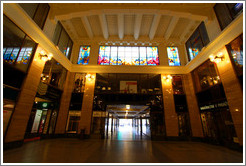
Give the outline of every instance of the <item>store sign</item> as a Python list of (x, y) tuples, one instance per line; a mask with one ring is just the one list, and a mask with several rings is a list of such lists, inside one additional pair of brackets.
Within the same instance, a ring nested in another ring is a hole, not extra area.
[(200, 107), (200, 110), (206, 110), (215, 108), (215, 105), (207, 105)]
[(213, 104), (202, 106), (200, 108), (201, 112), (203, 110), (207, 110), (219, 108), (228, 107), (228, 105), (227, 101), (224, 101), (224, 102)]
[(123, 93), (137, 93), (137, 81), (120, 81), (120, 91)]
[(216, 105), (219, 107), (227, 107), (228, 106), (228, 102), (226, 100), (225, 102), (219, 103)]
[(93, 111), (93, 117), (106, 117), (106, 112), (98, 111)]

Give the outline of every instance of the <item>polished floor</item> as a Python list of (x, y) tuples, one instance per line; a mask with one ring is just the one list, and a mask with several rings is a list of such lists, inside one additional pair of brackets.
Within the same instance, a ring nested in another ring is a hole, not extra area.
[(3, 156), (3, 162), (6, 163), (239, 163), (243, 162), (243, 154), (239, 152), (227, 149), (228, 148), (197, 142), (179, 142), (164, 141), (136, 140), (132, 141), (128, 140), (111, 140), (109, 139), (105, 140), (95, 139), (81, 140), (74, 138), (64, 138), (62, 139), (53, 139), (41, 140), (25, 143), (22, 147), (4, 151)]

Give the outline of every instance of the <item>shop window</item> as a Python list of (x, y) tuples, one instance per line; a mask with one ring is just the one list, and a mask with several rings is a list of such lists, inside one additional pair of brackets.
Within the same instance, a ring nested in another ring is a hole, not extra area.
[(81, 46), (80, 48), (78, 60), (77, 64), (87, 65), (89, 62), (90, 50), (90, 46)]
[(208, 36), (206, 28), (204, 22), (202, 22), (191, 36), (187, 41), (186, 43), (186, 47), (189, 61), (190, 61), (198, 55), (198, 54), (202, 49), (204, 47), (210, 42)]
[(11, 21), (4, 15), (3, 18), (3, 58), (4, 62), (13, 66), (13, 67), (25, 72), (27, 71), (31, 58), (33, 55), (35, 51), (36, 45), (36, 43), (22, 31)]
[(172, 83), (173, 90), (173, 94), (184, 94), (182, 82), (182, 77), (180, 76), (173, 76)]
[(205, 62), (202, 65), (195, 69), (192, 73), (196, 89), (196, 92), (199, 92), (215, 85), (217, 85), (221, 83), (220, 77), (217, 70), (216, 64), (209, 60)]
[(59, 22), (58, 22), (54, 33), (53, 40), (54, 43), (65, 56), (69, 59), (70, 59), (70, 57), (72, 49), (73, 43), (71, 39), (66, 31), (63, 27), (61, 23)]
[(231, 60), (237, 75), (239, 78), (241, 82), (242, 85), (243, 83), (243, 34), (241, 34), (241, 35), (237, 37), (237, 38), (232, 41), (226, 46)]
[(98, 93), (143, 93), (160, 94), (161, 92), (161, 84), (160, 75), (158, 74), (120, 74), (106, 73), (104, 74), (97, 74), (96, 77), (96, 81), (95, 92)]
[(54, 129), (56, 121), (57, 115), (57, 113), (58, 103), (53, 102), (50, 100), (42, 98), (36, 97), (28, 122), (26, 130), (25, 138), (36, 137), (34, 136), (39, 136), (42, 134), (50, 134), (54, 133)]
[(44, 67), (43, 72), (41, 76), (41, 82), (45, 84), (42, 86), (50, 85), (59, 89), (63, 89), (63, 87), (66, 77), (67, 70), (59, 63), (53, 59), (49, 61), (46, 61), (46, 63)]
[(43, 29), (45, 22), (49, 12), (50, 6), (49, 8), (49, 4), (45, 3), (19, 3), (19, 4), (25, 11), (34, 21), (41, 29)]
[(74, 87), (74, 92), (77, 93), (83, 93), (85, 89), (85, 80), (86, 76), (85, 78), (86, 74), (84, 73), (77, 73), (75, 74)]
[(214, 10), (216, 14), (221, 30), (225, 29), (241, 12), (242, 14), (243, 8), (243, 3), (218, 3), (214, 6)]
[(66, 132), (69, 133), (77, 133), (80, 119), (81, 113), (81, 111), (69, 111), (69, 113), (67, 123)]
[(100, 46), (99, 50), (99, 54), (98, 63), (100, 65), (159, 65), (158, 48), (156, 47), (133, 47), (127, 46), (129, 47), (119, 46)]
[(168, 57), (169, 66), (180, 66), (180, 62), (179, 57), (178, 48), (176, 47), (167, 47), (167, 51)]

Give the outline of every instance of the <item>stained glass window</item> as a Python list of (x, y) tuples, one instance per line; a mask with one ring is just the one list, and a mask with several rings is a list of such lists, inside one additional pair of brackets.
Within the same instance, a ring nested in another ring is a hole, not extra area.
[(194, 57), (196, 57), (198, 54), (202, 49), (204, 47), (210, 42), (209, 39), (206, 28), (204, 22), (202, 22), (194, 32), (188, 40), (187, 40), (185, 45), (186, 45), (187, 52), (189, 56), (188, 57), (190, 62)]
[(146, 59), (147, 56), (146, 51), (146, 47), (139, 47), (140, 51), (139, 49), (140, 53), (140, 65), (147, 65), (147, 57)]
[(132, 62), (131, 64), (134, 65), (139, 65), (139, 48), (137, 47), (132, 47), (132, 52), (131, 50), (132, 56), (131, 58)]
[(176, 47), (167, 47), (167, 52), (168, 56), (169, 66), (180, 66), (180, 62), (179, 57), (178, 48)]
[(119, 46), (100, 46), (99, 50), (99, 54), (98, 63), (100, 65), (159, 65), (158, 48), (156, 47), (133, 47), (127, 46), (129, 47)]
[(81, 46), (80, 49), (78, 60), (78, 64), (87, 65), (89, 61), (90, 50), (90, 46)]
[(17, 64), (18, 63), (28, 64), (27, 63), (32, 53), (33, 48), (31, 47), (23, 47), (20, 52), (17, 60)]
[(98, 64), (105, 65), (109, 65), (110, 57), (110, 47), (108, 46), (100, 46), (99, 53), (99, 55)]
[(125, 51), (125, 47), (118, 47), (118, 65), (124, 65), (125, 63), (125, 54), (124, 56)]
[(117, 65), (118, 60), (117, 53), (117, 47), (111, 47), (110, 54), (111, 55), (110, 60), (110, 65)]

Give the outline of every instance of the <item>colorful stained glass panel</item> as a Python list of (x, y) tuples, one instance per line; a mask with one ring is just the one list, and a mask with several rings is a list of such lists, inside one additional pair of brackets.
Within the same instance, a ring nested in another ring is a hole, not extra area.
[(90, 48), (90, 46), (81, 46), (80, 49), (78, 60), (78, 64), (87, 65), (89, 62)]
[(111, 47), (110, 54), (111, 55), (110, 58), (110, 65), (117, 65), (118, 60), (117, 53), (117, 47)]
[(146, 51), (146, 47), (139, 47), (140, 57), (140, 65), (147, 65), (147, 57), (146, 59), (147, 56)]
[(169, 66), (180, 66), (180, 62), (179, 57), (178, 48), (176, 47), (167, 47), (167, 51), (168, 55)]
[(118, 47), (118, 65), (124, 65), (125, 63), (125, 47)]

